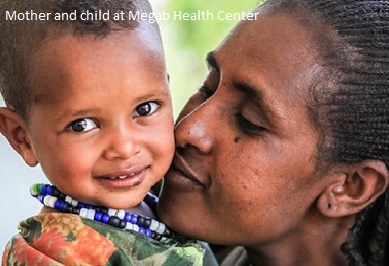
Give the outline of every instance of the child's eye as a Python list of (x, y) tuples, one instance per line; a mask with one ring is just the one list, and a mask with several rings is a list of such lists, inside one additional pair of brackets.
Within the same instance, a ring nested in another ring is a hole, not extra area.
[(134, 113), (134, 117), (147, 116), (148, 116), (155, 112), (159, 106), (159, 104), (155, 102), (145, 102), (147, 103), (143, 103), (136, 107)]
[(67, 127), (68, 129), (68, 130), (79, 133), (82, 132), (87, 132), (96, 128), (97, 126), (94, 120), (90, 118), (82, 118), (80, 119), (74, 120), (74, 121), (70, 123), (71, 124)]

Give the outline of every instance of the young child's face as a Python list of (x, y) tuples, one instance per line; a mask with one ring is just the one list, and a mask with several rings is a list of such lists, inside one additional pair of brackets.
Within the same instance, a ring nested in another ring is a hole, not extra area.
[(172, 109), (163, 54), (162, 46), (152, 32), (143, 30), (121, 31), (105, 38), (67, 36), (47, 43), (33, 58), (34, 65), (31, 76), (34, 90), (33, 101), (29, 117), (28, 132), (31, 143), (32, 152), (50, 181), (62, 191), (80, 201), (115, 208), (128, 208), (134, 206), (140, 202), (153, 184), (160, 180), (168, 169), (174, 152), (174, 143)]

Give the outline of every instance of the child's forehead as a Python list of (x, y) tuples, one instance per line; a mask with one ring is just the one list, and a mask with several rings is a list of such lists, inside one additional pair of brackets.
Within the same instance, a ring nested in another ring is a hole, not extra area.
[[(56, 33), (48, 36), (42, 43), (36, 54), (41, 52), (45, 53), (49, 51), (55, 52), (61, 50), (61, 49), (68, 50), (67, 44), (74, 46), (83, 45), (86, 43), (91, 44), (96, 47), (101, 46), (105, 46), (108, 44), (112, 47), (123, 46), (127, 46), (129, 50), (133, 44), (139, 43), (143, 45), (147, 45), (147, 48), (155, 51), (156, 52), (163, 52), (163, 45), (159, 33), (149, 26), (145, 28), (139, 29), (139, 28), (130, 30), (128, 29), (120, 29), (109, 34), (99, 36), (91, 34), (78, 35), (71, 34), (71, 31), (65, 33), (60, 35)], [(84, 48), (87, 49), (89, 45)]]
[[(166, 78), (166, 72), (164, 56), (162, 46), (158, 44), (158, 40), (150, 39), (141, 32), (132, 31), (128, 31), (101, 38), (97, 38), (90, 36), (85, 36), (81, 37), (69, 35), (54, 39), (47, 40), (40, 50), (36, 53), (32, 61), (33, 65), (31, 69), (31, 78), (34, 96), (38, 98), (45, 97), (51, 97), (54, 95), (66, 94), (72, 90), (86, 90), (92, 86), (101, 86), (110, 87), (114, 82), (132, 84), (142, 82), (139, 80), (149, 79), (151, 73), (157, 76), (156, 84), (161, 84)], [(103, 76), (108, 78), (103, 80)]]
[[(122, 60), (126, 59), (125, 56), (135, 59), (139, 57), (142, 61), (146, 60), (151, 64), (164, 63), (164, 53), (161, 39), (149, 33), (145, 33), (144, 30), (140, 31), (134, 30), (124, 30), (102, 37), (98, 37), (90, 35), (80, 36), (74, 36), (70, 34), (55, 38), (47, 38), (42, 44), (39, 50), (33, 55), (32, 62), (32, 77), (38, 73), (47, 70), (53, 71), (50, 66), (49, 70), (41, 65), (54, 64), (54, 68), (60, 70), (63, 63), (67, 62), (76, 66), (81, 60), (92, 61), (102, 64), (111, 59), (106, 54), (111, 54), (113, 59), (116, 55), (116, 60), (121, 57), (117, 57), (118, 53), (123, 53)], [(69, 56), (72, 59), (69, 62)], [(75, 66), (74, 70), (78, 70)]]

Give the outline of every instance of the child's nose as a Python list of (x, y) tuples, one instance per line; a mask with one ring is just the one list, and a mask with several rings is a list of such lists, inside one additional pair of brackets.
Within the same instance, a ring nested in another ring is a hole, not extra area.
[(113, 133), (108, 136), (109, 141), (107, 147), (104, 152), (104, 156), (107, 160), (120, 159), (124, 160), (128, 159), (140, 152), (140, 146), (137, 141), (136, 134), (132, 134), (127, 130), (119, 130), (115, 133), (117, 134)]

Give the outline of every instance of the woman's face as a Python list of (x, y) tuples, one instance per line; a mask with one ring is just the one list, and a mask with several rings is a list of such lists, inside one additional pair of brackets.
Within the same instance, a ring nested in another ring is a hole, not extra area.
[(314, 44), (307, 29), (287, 15), (270, 15), (263, 12), (258, 21), (246, 21), (238, 25), (226, 39), (207, 57), (209, 73), (201, 89), (190, 99), (179, 118), (176, 129), (177, 150), (173, 165), (167, 175), (158, 210), (161, 219), (178, 232), (214, 243), (249, 246), (275, 242), (280, 238), (294, 235), (310, 211), (323, 186), (317, 167), (316, 154), (319, 133), (310, 121), (307, 104), (310, 90), (314, 85), (314, 78), (319, 68), (317, 61)]

